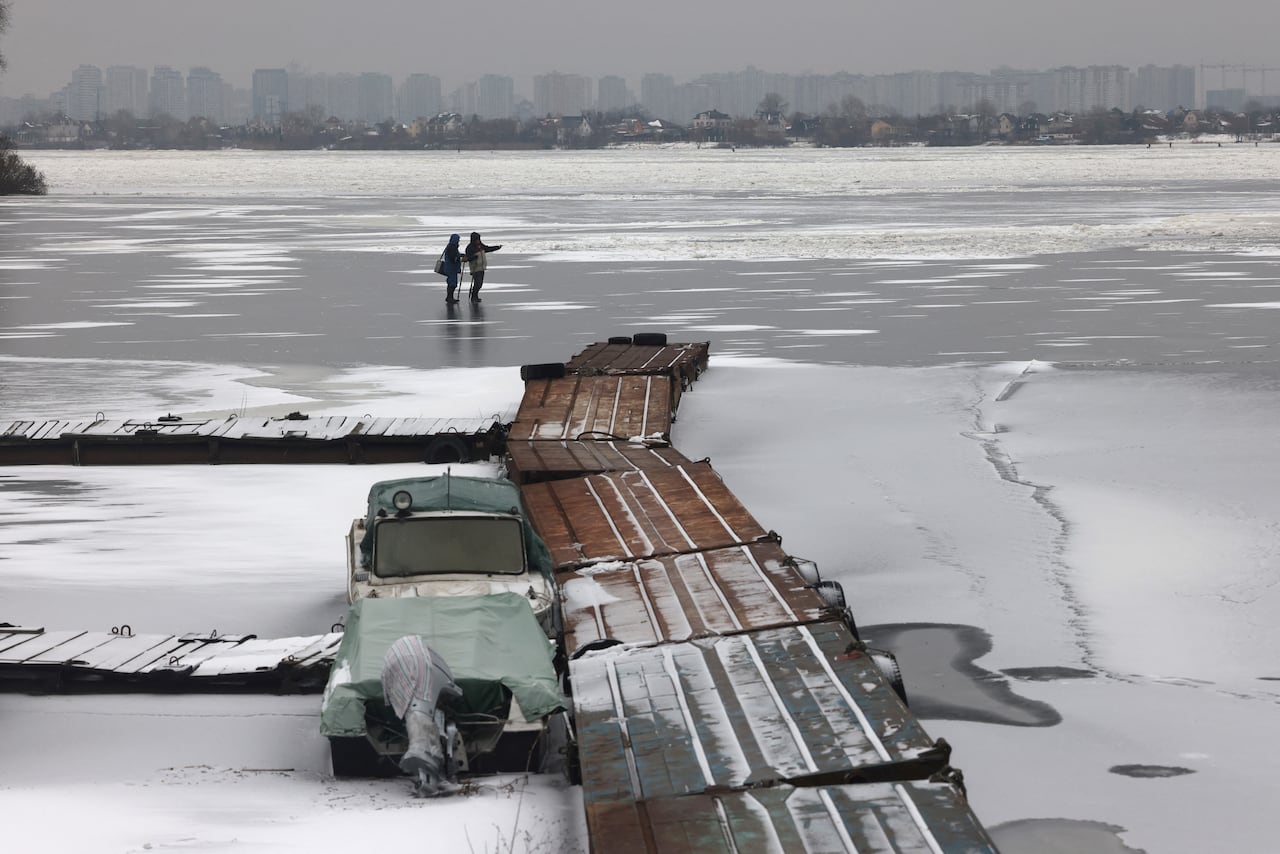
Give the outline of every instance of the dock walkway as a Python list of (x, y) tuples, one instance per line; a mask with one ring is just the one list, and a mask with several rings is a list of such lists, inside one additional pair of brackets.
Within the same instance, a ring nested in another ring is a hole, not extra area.
[(312, 692), (322, 690), (342, 633), (290, 638), (260, 639), (252, 635), (195, 635), (133, 634), (127, 625), (109, 631), (47, 631), (42, 628), (0, 624), (0, 684), (43, 692), (114, 689), (136, 691), (249, 690), (281, 693)]
[(415, 462), (444, 463), (486, 459), (503, 451), (506, 427), (499, 419), (384, 418), (332, 416), (315, 418), (296, 412), (284, 417), (228, 417), (223, 420), (186, 419), (168, 414), (152, 420), (97, 418), (85, 421), (47, 420), (18, 420), (0, 430), (0, 465), (73, 465), (361, 463)]
[(995, 847), (965, 801), (961, 775), (950, 766), (950, 746), (930, 738), (903, 701), (892, 657), (862, 645), (838, 584), (821, 581), (815, 568), (784, 553), (779, 536), (754, 519), (707, 461), (692, 462), (668, 443), (681, 396), (708, 367), (708, 344), (670, 345), (658, 335), (593, 345), (558, 369), (532, 370), (508, 446), (508, 473), (520, 486), (531, 522), (548, 546), (562, 593), (565, 643), (591, 850), (595, 852), (889, 851), (994, 852)]

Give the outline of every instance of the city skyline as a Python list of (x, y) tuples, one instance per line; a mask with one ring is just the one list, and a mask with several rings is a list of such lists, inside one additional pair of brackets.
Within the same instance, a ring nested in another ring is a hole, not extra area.
[(656, 70), (689, 80), (710, 69), (734, 69), (755, 65), (790, 74), (884, 74), (922, 70), (984, 73), (993, 67), (1050, 68), (1067, 65), (1267, 66), (1274, 51), (1268, 43), (1280, 11), (1264, 0), (1223, 0), (1206, 16), (1204, 6), (1180, 0), (1139, 0), (1124, 7), (1088, 0), (1034, 17), (1002, 0), (976, 0), (961, 7), (932, 0), (893, 6), (860, 6), (835, 0), (799, 0), (783, 7), (749, 2), (692, 6), (661, 0), (601, 10), (576, 0), (547, 0), (535, 6), (500, 2), (450, 15), (412, 0), (365, 0), (356, 16), (349, 5), (327, 0), (276, 0), (269, 4), (240, 0), (178, 5), (166, 0), (38, 0), (20, 0), (12, 5), (10, 27), (0, 48), (10, 63), (0, 79), (0, 96), (49, 93), (66, 84), (67, 70), (81, 64), (220, 68), (228, 82), (247, 89), (253, 69), (295, 66), (313, 73), (377, 70), (401, 79), (416, 71), (435, 74), (448, 92), (485, 72), (513, 78), (527, 98), (534, 76), (552, 69), (594, 78), (615, 74), (635, 86), (643, 74)]
[[(534, 76), (533, 102), (516, 91), (511, 77), (487, 74), (445, 94), (438, 76), (417, 72), (398, 82), (383, 72), (308, 74), (286, 69), (254, 69), (252, 91), (231, 86), (217, 70), (192, 66), (187, 76), (166, 65), (150, 71), (134, 66), (99, 67), (83, 63), (71, 72), (69, 85), (45, 99), (0, 97), (0, 123), (12, 124), (24, 118), (62, 113), (79, 122), (107, 118), (123, 110), (140, 117), (163, 114), (182, 120), (198, 116), (220, 123), (280, 126), (286, 114), (319, 109), (323, 116), (373, 125), (387, 120), (406, 122), (450, 112), (487, 119), (571, 115), (594, 111), (626, 111), (638, 106), (645, 114), (683, 124), (705, 110), (724, 112), (734, 117), (751, 117), (768, 96), (787, 112), (814, 115), (860, 103), (873, 114), (912, 116), (992, 110), (1023, 115), (1031, 111), (1081, 113), (1097, 108), (1174, 110), (1208, 107), (1239, 112), (1252, 100), (1265, 107), (1280, 100), (1241, 88), (1213, 89), (1205, 80), (1205, 72), (1189, 66), (1066, 66), (1054, 69), (994, 69), (988, 74), (961, 72), (913, 72), (885, 75), (789, 75), (751, 67), (739, 72), (708, 72), (685, 84), (664, 73), (646, 73), (636, 91), (617, 75), (598, 78), (552, 72)], [(1252, 68), (1254, 85), (1266, 84), (1266, 74)]]

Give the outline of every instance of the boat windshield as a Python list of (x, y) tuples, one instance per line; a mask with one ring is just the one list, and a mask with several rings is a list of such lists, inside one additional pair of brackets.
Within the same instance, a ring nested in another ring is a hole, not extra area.
[(379, 520), (374, 547), (374, 574), (381, 578), (460, 573), (493, 574), (518, 574), (525, 571), (523, 533), (520, 520), (509, 517), (448, 515)]

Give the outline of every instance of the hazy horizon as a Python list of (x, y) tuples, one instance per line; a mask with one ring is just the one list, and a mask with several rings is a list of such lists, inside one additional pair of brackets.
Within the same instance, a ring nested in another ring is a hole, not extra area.
[[(337, 0), (231, 0), (192, 6), (160, 0), (12, 0), (9, 27), (0, 42), (8, 66), (0, 78), (0, 94), (44, 96), (65, 86), (77, 65), (209, 67), (237, 87), (248, 88), (253, 69), (297, 66), (312, 73), (383, 71), (398, 81), (415, 71), (441, 77), (446, 92), (487, 72), (510, 76), (527, 96), (532, 75), (556, 71), (590, 76), (619, 75), (636, 87), (642, 74), (661, 71), (684, 81), (703, 74), (755, 66), (769, 72), (882, 74), (915, 70), (988, 72), (999, 66), (1043, 70), (1064, 65), (1207, 65), (1210, 85), (1247, 86), (1261, 95), (1280, 91), (1280, 67), (1266, 68), (1280, 9), (1265, 0), (1225, 0), (1203, 16), (1204, 4), (1142, 0), (1124, 6), (1092, 0), (1033, 15), (1008, 0), (978, 0), (963, 7), (931, 0), (910, 4), (859, 7), (835, 0), (802, 0), (782, 6), (754, 3), (695, 6), (662, 0), (601, 10), (578, 0), (551, 0), (537, 5), (494, 3), (473, 12), (442, 13), (413, 0), (364, 0), (359, 17)], [(1220, 64), (1252, 67), (1250, 73), (1219, 69)]]

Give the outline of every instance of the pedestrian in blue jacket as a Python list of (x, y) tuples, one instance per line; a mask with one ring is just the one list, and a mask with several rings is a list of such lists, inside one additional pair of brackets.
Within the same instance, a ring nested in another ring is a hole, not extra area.
[(444, 250), (443, 272), (446, 277), (447, 290), (446, 303), (452, 304), (460, 302), (455, 296), (460, 280), (464, 258), (459, 247), (460, 241), (460, 235), (455, 233), (450, 235), (449, 241)]

